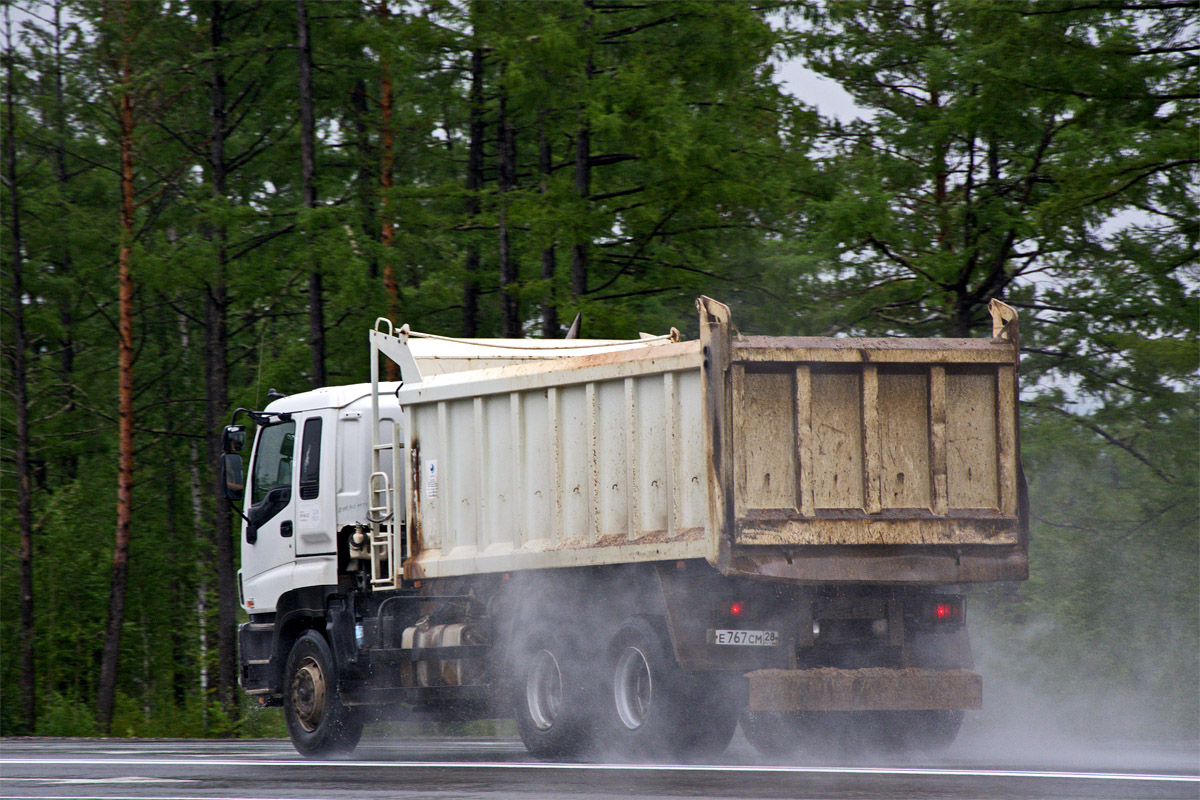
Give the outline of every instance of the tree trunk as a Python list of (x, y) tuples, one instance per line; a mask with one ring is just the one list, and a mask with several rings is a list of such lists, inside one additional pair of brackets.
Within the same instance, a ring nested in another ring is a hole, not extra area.
[[(205, 564), (200, 564), (197, 571), (198, 577), (196, 589), (196, 611), (198, 631), (198, 662), (199, 669), (198, 680), (201, 703), (201, 726), (206, 732), (208, 723), (209, 682), (208, 667), (208, 618), (207, 603), (208, 585)], [(201, 480), (198, 465), (200, 461), (197, 443), (193, 439), (190, 445), (190, 458), (188, 463), (190, 498), (194, 531), (201, 531), (205, 525), (203, 510)]]
[[(54, 34), (54, 115), (52, 123), (54, 134), (54, 163), (56, 180), (59, 185), (60, 196), (69, 197), (67, 186), (70, 177), (66, 165), (66, 151), (67, 131), (63, 87), (62, 47), (63, 31), (61, 16), (63, 2), (59, 0), (53, 6)], [(59, 368), (60, 378), (64, 399), (64, 410), (67, 416), (72, 416), (76, 409), (75, 390), (73, 377), (75, 348), (72, 336), (73, 316), (70, 298), (65, 292), (59, 301), (59, 314), (61, 331)], [(70, 275), (72, 268), (71, 253), (68, 238), (64, 236), (59, 244), (57, 271), (61, 278)], [(74, 480), (77, 475), (78, 458), (74, 453), (68, 452), (62, 456), (60, 465), (67, 480)]]
[[(375, 157), (375, 149), (372, 144), (367, 119), (369, 108), (366, 80), (359, 78), (354, 81), (350, 94), (351, 121), (360, 158), (359, 168), (355, 177), (362, 230), (366, 241), (374, 241), (379, 238), (378, 225), (377, 190), (373, 182), (374, 174), (371, 162)], [(378, 256), (373, 251), (366, 253), (367, 276), (372, 284), (379, 276)]]
[[(200, 701), (202, 730), (207, 730), (208, 716), (208, 680), (207, 591), (210, 566), (208, 557), (201, 557), (196, 565), (196, 601), (198, 656), (198, 681)], [(201, 459), (200, 449), (196, 439), (191, 439), (188, 444), (187, 470), (189, 502), (194, 536), (205, 530), (211, 530), (204, 514), (203, 489), (200, 467)], [(191, 343), (187, 317), (181, 313), (178, 318), (180, 348), (183, 361), (188, 360)], [(208, 440), (206, 435), (205, 442), (207, 456)], [(207, 467), (207, 458), (203, 461)]]
[[(205, 414), (205, 436), (207, 463), (212, 480), (209, 491), (214, 503), (214, 519), (211, 527), (216, 559), (218, 593), (217, 647), (218, 651), (217, 689), (218, 701), (231, 719), (237, 719), (239, 707), (236, 626), (236, 580), (235, 551), (230, 516), (224, 505), (222, 484), (216, 471), (221, 452), (221, 433), (229, 403), (228, 395), (227, 264), (227, 232), (223, 223), (218, 221), (211, 232), (215, 262), (213, 276), (204, 296)], [(221, 54), (224, 44), (226, 3), (214, 2), (211, 7), (210, 38), (214, 54), (210, 101), (211, 120), (209, 170), (211, 196), (219, 203), (226, 203), (228, 168), (226, 157), (227, 117), (226, 78)]]
[[(187, 690), (187, 670), (189, 659), (186, 650), (186, 643), (183, 626), (179, 625), (170, 625), (171, 659), (172, 664), (171, 691), (174, 710), (181, 712), (186, 708)], [(173, 608), (184, 608), (184, 595), (178, 579), (172, 578), (169, 585), (169, 594)], [(177, 527), (175, 523), (177, 509), (171, 507), (168, 525), (173, 529), (171, 533), (172, 541), (179, 542)], [(168, 467), (170, 497), (174, 498), (175, 486), (174, 465)], [(173, 499), (168, 501), (169, 506), (177, 505)]]
[[(315, 182), (315, 125), (312, 86), (312, 57), (306, 0), (297, 0), (297, 45), (299, 64), (300, 135), (303, 201), (305, 209), (315, 209), (317, 205)], [(310, 381), (313, 389), (326, 385), (322, 281), (319, 265), (312, 254), (313, 244), (310, 237), (308, 242), (311, 264), (307, 283), (309, 340), (311, 359), (311, 372)]]
[[(471, 54), (471, 71), (467, 183), (467, 212), (475, 222), (482, 209), (479, 194), (483, 184), (483, 153), (485, 129), (483, 88), (484, 70), (484, 55), (481, 47), (475, 47)], [(477, 284), (480, 261), (478, 246), (472, 240), (467, 247), (463, 301), (463, 335), (470, 338), (478, 334), (478, 288)]]
[[(132, 75), (129, 47), (127, 42), (120, 58), (123, 87), (119, 102), (120, 149), (121, 157), (120, 186), (121, 201), (118, 270), (119, 301), (118, 322), (118, 472), (116, 524), (109, 603), (98, 689), (98, 722), (102, 733), (108, 733), (111, 727), (126, 593), (132, 505), (133, 467), (133, 287), (131, 271), (134, 217), (134, 100), (129, 85)], [(129, 0), (125, 0), (125, 11), (128, 16)]]
[(507, 194), (515, 187), (515, 134), (507, 112), (507, 97), (503, 88), (499, 99), (497, 141), (498, 231), (499, 264), (502, 320), (501, 336), (505, 338), (521, 338), (521, 324), (518, 299), (515, 290), (518, 279), (518, 266), (511, 250), (507, 213)]
[[(394, 162), (393, 97), (393, 89), (390, 62), (386, 55), (380, 55), (380, 135), (381, 139), (380, 206), (381, 232), (380, 237), (383, 261), (383, 280), (389, 318), (396, 324), (400, 324), (399, 313), (399, 296), (392, 249), (394, 238), (394, 224), (391, 217), (390, 194), (393, 184)], [(386, 359), (385, 374), (387, 380), (400, 380), (399, 366), (390, 359)], [(387, 0), (381, 0), (378, 11), (382, 24), (386, 26), (389, 14)]]
[[(584, 36), (588, 38), (588, 55), (584, 63), (583, 96), (584, 100), (579, 106), (579, 124), (575, 140), (575, 189), (581, 200), (586, 201), (590, 195), (590, 129), (587, 111), (587, 96), (593, 70), (593, 61), (590, 41), (592, 0), (584, 0), (585, 15), (583, 24), (584, 28)], [(589, 241), (576, 241), (572, 248), (571, 286), (573, 296), (577, 299), (582, 297), (587, 291)]]
[(19, 681), (24, 732), (32, 735), (36, 730), (35, 618), (34, 613), (32, 494), (30, 470), (30, 438), (27, 352), (28, 348), (24, 323), (24, 300), (20, 194), (18, 190), (14, 107), (15, 99), (15, 57), (9, 8), (5, 6), (7, 40), (5, 56), (6, 66), (6, 96), (7, 127), (4, 145), (10, 221), (11, 314), (14, 330), (11, 346), (13, 377), (12, 386), (15, 421), (14, 464), (16, 473), (19, 540), (19, 608), (21, 639), (20, 677)]
[[(558, 320), (553, 281), (556, 269), (556, 246), (552, 243), (541, 251), (541, 277), (547, 286), (541, 307), (542, 323), (542, 334), (544, 338), (557, 338), (561, 336)], [(540, 178), (539, 193), (545, 196), (548, 192), (552, 168), (552, 152), (547, 130), (547, 122), (548, 112), (544, 109), (540, 109), (538, 115), (538, 159)]]
[[(577, 133), (576, 140), (575, 188), (581, 200), (586, 200), (590, 194), (590, 133), (584, 121)], [(576, 241), (572, 248), (572, 294), (577, 298), (582, 297), (587, 291), (589, 241)]]

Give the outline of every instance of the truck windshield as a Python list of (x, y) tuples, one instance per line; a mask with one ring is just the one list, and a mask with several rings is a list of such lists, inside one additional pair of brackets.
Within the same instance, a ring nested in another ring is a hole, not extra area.
[(256, 504), (262, 501), (270, 490), (279, 487), (292, 485), (292, 469), (295, 444), (295, 422), (285, 422), (262, 429), (257, 446), (252, 476), (252, 494), (251, 503)]

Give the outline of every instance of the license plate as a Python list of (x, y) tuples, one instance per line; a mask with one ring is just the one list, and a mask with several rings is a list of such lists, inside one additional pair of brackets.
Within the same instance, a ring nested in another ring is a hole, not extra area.
[(709, 631), (709, 640), (710, 644), (733, 646), (778, 646), (778, 632), (767, 630), (744, 630), (718, 629)]

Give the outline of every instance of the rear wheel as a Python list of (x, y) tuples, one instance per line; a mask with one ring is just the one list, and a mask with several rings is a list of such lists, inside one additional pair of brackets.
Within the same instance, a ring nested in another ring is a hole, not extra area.
[(737, 728), (741, 694), (727, 681), (717, 680), (712, 692), (696, 691), (696, 700), (692, 705), (695, 715), (693, 724), (684, 733), (674, 751), (674, 755), (682, 760), (693, 762), (708, 761), (721, 755), (727, 748)]
[(633, 617), (621, 625), (608, 650), (609, 679), (605, 688), (610, 701), (608, 717), (604, 727), (618, 754), (627, 758), (668, 757), (690, 760), (715, 757), (725, 750), (735, 730), (737, 722), (736, 693), (722, 680), (704, 682), (681, 669), (666, 650), (664, 635), (644, 617)]
[(790, 755), (799, 748), (800, 740), (798, 729), (787, 716), (779, 712), (756, 712), (747, 710), (742, 713), (740, 723), (743, 735), (758, 753), (768, 758), (782, 758)]
[(760, 754), (771, 759), (785, 758), (801, 750), (810, 755), (834, 756), (855, 755), (868, 751), (895, 753), (919, 751), (932, 753), (946, 749), (953, 742), (963, 718), (963, 711), (819, 712), (755, 712), (745, 711), (740, 720), (744, 736)]
[(549, 630), (534, 632), (519, 646), (516, 653), (516, 680), (514, 688), (514, 705), (518, 730), (524, 744), (532, 755), (546, 759), (562, 759), (579, 756), (590, 745), (592, 729), (590, 713), (595, 706), (594, 680), (590, 675), (580, 649), (568, 635), (552, 635)]
[(342, 704), (338, 695), (337, 677), (330, 649), (322, 634), (309, 629), (293, 645), (285, 670), (284, 716), (294, 747), (303, 755), (313, 758), (325, 758), (349, 754), (355, 749), (362, 734), (363, 722), (361, 713)]
[(894, 752), (908, 752), (915, 751), (934, 753), (943, 751), (951, 745), (956, 737), (964, 717), (964, 711), (929, 711), (880, 712), (875, 715), (867, 729), (867, 743), (881, 749)]

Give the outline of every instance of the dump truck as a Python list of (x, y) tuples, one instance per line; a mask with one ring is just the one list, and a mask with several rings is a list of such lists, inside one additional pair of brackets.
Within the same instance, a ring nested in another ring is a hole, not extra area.
[[(750, 743), (770, 754), (837, 739), (872, 746), (937, 749), (952, 742), (966, 710), (981, 708), (983, 687), (972, 661), (963, 587), (1027, 577), (1027, 511), (1018, 437), (1018, 327), (1012, 308), (992, 300), (993, 336), (973, 339), (765, 337), (736, 333), (726, 305), (701, 297), (697, 340), (672, 333), (629, 340), (466, 340), (422, 334), (381, 319), (369, 333), (371, 383), (324, 388), (275, 399), (262, 410), (239, 409), (225, 432), (221, 469), (226, 498), (242, 507), (240, 601), (249, 618), (239, 629), (241, 687), (263, 706), (281, 706), (296, 750), (312, 758), (352, 752), (366, 723), (384, 719), (460, 720), (512, 718), (527, 749), (539, 758), (701, 758), (722, 752), (740, 723)], [(243, 469), (247, 419), (256, 426), (252, 456)], [(381, 380), (384, 358), (398, 365), (400, 380)]]

